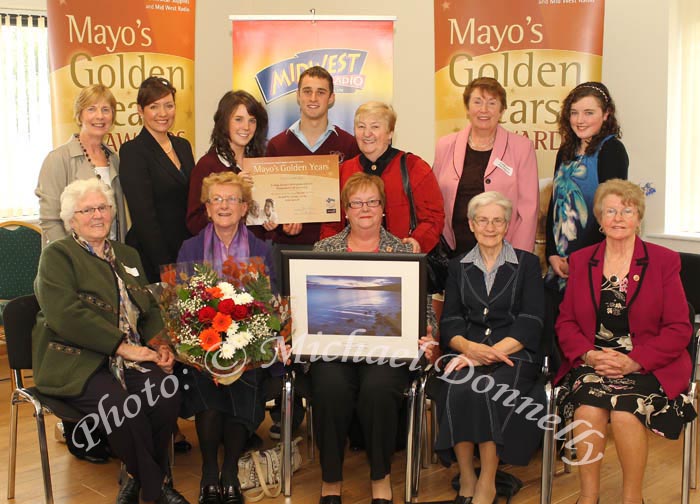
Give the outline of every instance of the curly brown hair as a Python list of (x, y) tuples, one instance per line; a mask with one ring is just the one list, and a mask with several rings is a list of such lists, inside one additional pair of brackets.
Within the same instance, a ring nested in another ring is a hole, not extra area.
[(229, 127), (231, 115), (235, 112), (239, 105), (244, 105), (248, 113), (255, 118), (257, 123), (255, 134), (246, 147), (246, 155), (250, 157), (259, 157), (264, 155), (268, 126), (268, 115), (265, 107), (249, 93), (242, 90), (228, 91), (220, 100), (214, 116), (214, 126), (210, 138), (211, 148), (229, 162), (234, 169), (238, 163), (230, 145), (230, 134)]
[(571, 107), (576, 102), (587, 96), (595, 98), (604, 113), (608, 113), (608, 117), (604, 121), (599, 133), (592, 137), (584, 153), (589, 156), (595, 152), (604, 138), (609, 135), (613, 135), (617, 138), (622, 138), (621, 130), (615, 115), (615, 104), (607, 87), (599, 82), (585, 82), (576, 86), (567, 96), (563, 102), (559, 117), (559, 132), (561, 136), (561, 142), (560, 149), (563, 161), (570, 161), (575, 158), (580, 144), (580, 140), (572, 129), (570, 122)]

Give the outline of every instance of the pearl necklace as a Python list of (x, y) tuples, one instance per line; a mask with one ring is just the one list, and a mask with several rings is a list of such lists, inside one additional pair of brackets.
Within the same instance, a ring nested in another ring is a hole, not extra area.
[(473, 139), (471, 133), (468, 138), (468, 143), (471, 148), (475, 150), (482, 151), (486, 151), (492, 149), (493, 145), (495, 141), (495, 134), (487, 141), (483, 143), (476, 143)]

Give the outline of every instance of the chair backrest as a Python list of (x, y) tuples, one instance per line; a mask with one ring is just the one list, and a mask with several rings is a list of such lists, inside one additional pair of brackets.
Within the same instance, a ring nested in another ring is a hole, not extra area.
[(31, 294), (33, 290), (33, 283), (36, 276), (41, 252), (41, 233), (39, 228), (33, 224), (17, 221), (0, 222), (0, 299), (12, 299), (16, 297)]
[(32, 330), (36, 322), (36, 316), (40, 309), (38, 302), (34, 295), (29, 295), (16, 298), (9, 302), (3, 313), (8, 358), (10, 369), (16, 370), (32, 369)]
[(696, 313), (700, 313), (700, 254), (686, 253), (680, 252), (681, 262), (681, 267), (680, 276), (688, 302), (692, 305)]
[(690, 383), (695, 382), (697, 378), (698, 358), (699, 358), (698, 351), (700, 343), (698, 340), (700, 336), (700, 330), (696, 331), (694, 322), (695, 318), (695, 311), (692, 304), (688, 302), (690, 320), (692, 329), (691, 338), (687, 347), (688, 353), (689, 351), (692, 366)]

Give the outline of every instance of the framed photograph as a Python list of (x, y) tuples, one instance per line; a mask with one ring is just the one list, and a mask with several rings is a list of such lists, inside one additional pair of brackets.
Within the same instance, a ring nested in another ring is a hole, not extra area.
[(419, 357), (418, 339), (426, 333), (426, 254), (372, 253), (338, 253), (282, 250), (283, 276), (282, 293), (290, 297), (290, 306), (292, 317), (292, 352), (311, 361), (323, 359), (356, 362), (366, 360), (370, 362), (406, 362)]

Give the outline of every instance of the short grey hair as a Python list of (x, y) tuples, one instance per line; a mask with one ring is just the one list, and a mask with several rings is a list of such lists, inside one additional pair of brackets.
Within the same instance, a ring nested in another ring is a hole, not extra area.
[(60, 217), (64, 223), (64, 227), (67, 232), (71, 231), (70, 221), (74, 216), (77, 204), (87, 195), (91, 193), (99, 193), (104, 195), (108, 203), (112, 208), (112, 222), (115, 219), (117, 212), (113, 190), (96, 178), (91, 178), (83, 180), (77, 180), (67, 185), (61, 195), (60, 200)]
[(468, 205), (467, 214), (469, 220), (473, 220), (476, 218), (476, 214), (479, 208), (491, 204), (496, 204), (502, 207), (505, 213), (505, 219), (507, 223), (509, 223), (512, 215), (512, 202), (498, 191), (487, 191), (476, 196), (471, 199)]

